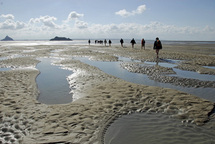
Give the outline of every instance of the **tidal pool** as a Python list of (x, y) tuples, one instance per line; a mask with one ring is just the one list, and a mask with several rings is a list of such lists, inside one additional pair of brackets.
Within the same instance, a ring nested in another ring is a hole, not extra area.
[[(124, 60), (129, 63), (129, 59), (127, 58), (123, 58), (125, 59), (120, 58), (120, 61), (116, 62), (111, 62), (93, 61), (89, 60), (89, 58), (84, 57), (81, 58), (75, 58), (77, 59), (84, 63), (97, 67), (101, 70), (108, 74), (112, 75), (121, 79), (134, 83), (146, 85), (151, 86), (156, 86), (166, 88), (170, 88), (186, 92), (187, 93), (192, 94), (205, 99), (215, 102), (215, 98), (214, 94), (215, 92), (215, 88), (198, 88), (177, 86), (167, 83), (163, 83), (159, 82), (149, 79), (147, 75), (146, 74), (134, 73), (128, 71), (122, 68), (121, 69), (120, 63)], [(210, 80), (210, 76), (212, 75), (202, 75), (197, 73), (196, 72), (194, 76), (192, 72), (179, 70), (178, 69), (176, 70), (177, 74), (173, 76), (176, 76), (189, 78), (193, 78), (194, 77), (198, 79), (198, 77), (202, 80)], [(174, 67), (177, 65), (173, 64), (165, 63), (161, 66)], [(157, 63), (149, 62), (147, 63), (150, 64), (155, 64)], [(212, 76), (212, 80), (213, 80), (215, 76)], [(135, 60), (131, 60), (132, 62)]]
[(11, 68), (0, 68), (0, 71), (7, 71), (11, 70)]
[(36, 67), (40, 72), (41, 73), (37, 76), (36, 80), (38, 87), (40, 93), (38, 97), (38, 101), (42, 103), (49, 104), (63, 104), (72, 102), (72, 94), (70, 94), (70, 90), (69, 85), (67, 79), (68, 76), (72, 74), (72, 72), (68, 70), (61, 69), (59, 66), (51, 65), (51, 59), (47, 58), (39, 58), (40, 62), (41, 61)]
[(204, 81), (215, 81), (215, 75), (201, 74), (200, 74), (196, 72), (182, 70), (174, 68), (173, 69), (176, 73), (176, 75), (169, 75), (171, 76), (175, 76), (179, 77), (186, 78), (196, 79)]
[(215, 69), (215, 66), (203, 66), (203, 67), (211, 69)]
[(160, 62), (144, 62), (143, 66), (150, 65), (148, 66), (153, 65), (158, 65), (164, 67), (172, 68), (178, 65), (170, 63)]

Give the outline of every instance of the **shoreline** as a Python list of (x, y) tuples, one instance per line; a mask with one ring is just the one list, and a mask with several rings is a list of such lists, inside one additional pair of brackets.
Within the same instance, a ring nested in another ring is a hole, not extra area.
[[(66, 68), (72, 69), (74, 73), (68, 77), (69, 84), (73, 89), (73, 96), (80, 99), (68, 104), (52, 105), (47, 105), (39, 103), (35, 98), (38, 94), (36, 82), (36, 78), (39, 73), (36, 69), (23, 69), (0, 72), (1, 78), (1, 111), (0, 115), (2, 126), (10, 130), (22, 132), (19, 139), (17, 135), (17, 141), (22, 141), (22, 143), (47, 143), (62, 142), (85, 143), (102, 143), (102, 141), (105, 130), (111, 122), (119, 116), (133, 112), (155, 112), (167, 114), (174, 118), (179, 119), (184, 122), (193, 123), (197, 125), (202, 125), (210, 119), (208, 115), (214, 108), (214, 103), (183, 92), (166, 88), (162, 88), (142, 85), (127, 82), (113, 76), (108, 75), (97, 68), (80, 62), (71, 58), (72, 57), (88, 56), (96, 60), (108, 61), (115, 60), (117, 55), (138, 59), (152, 61), (155, 54), (153, 50), (149, 50), (149, 45), (146, 50), (133, 49), (129, 48), (120, 48), (120, 46), (106, 47), (98, 45), (94, 46), (85, 45), (86, 49), (81, 46), (64, 46), (30, 46), (34, 48), (18, 46), (8, 48), (3, 46), (0, 47), (3, 56), (20, 53), (30, 57), (22, 57), (5, 60), (0, 60), (0, 66), (27, 67), (35, 67), (38, 62), (37, 57), (49, 57), (53, 50), (61, 50), (56, 52), (62, 60), (58, 59), (54, 64), (61, 65)], [(181, 69), (191, 70), (214, 75), (215, 70), (201, 69), (197, 65), (215, 65), (213, 56), (209, 57), (205, 55), (209, 53), (215, 54), (210, 48), (202, 54), (197, 50), (194, 54), (192, 49), (186, 50), (189, 52), (184, 54), (185, 48), (173, 52), (168, 51), (172, 47), (168, 47), (161, 51), (161, 56), (165, 58), (184, 59), (188, 61), (181, 65)], [(15, 126), (11, 128), (6, 125), (8, 122)], [(210, 126), (215, 128), (214, 121)], [(16, 135), (16, 132), (10, 132), (11, 135)], [(23, 53), (24, 50), (29, 50), (29, 52)], [(197, 61), (200, 56), (202, 61)], [(215, 119), (215, 115), (211, 118)], [(17, 128), (17, 122), (19, 125)]]

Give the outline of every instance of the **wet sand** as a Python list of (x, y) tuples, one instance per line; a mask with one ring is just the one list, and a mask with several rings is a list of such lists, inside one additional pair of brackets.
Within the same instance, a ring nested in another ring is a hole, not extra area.
[[(136, 49), (126, 48), (122, 48), (118, 45), (110, 47), (105, 47), (101, 45), (85, 46), (56, 45), (20, 46), (6, 46), (5, 43), (0, 45), (0, 67), (10, 67), (15, 69), (11, 71), (0, 71), (0, 97), (1, 101), (0, 108), (0, 141), (12, 143), (81, 143), (81, 144), (88, 143), (98, 144), (103, 142), (104, 133), (108, 126), (119, 116), (134, 112), (154, 112), (167, 114), (172, 118), (178, 119), (183, 122), (192, 123), (199, 126), (206, 124), (213, 129), (215, 128), (215, 115), (210, 113), (214, 107), (214, 103), (210, 101), (182, 92), (172, 89), (141, 85), (130, 83), (105, 73), (95, 67), (82, 63), (73, 57), (90, 57), (90, 59), (104, 61), (117, 61), (119, 56), (144, 61), (156, 61), (155, 56), (155, 52), (151, 49), (151, 45), (147, 45), (145, 50), (139, 50), (140, 46), (135, 45)], [(39, 93), (35, 79), (40, 72), (34, 68), (38, 62), (37, 57), (53, 57), (58, 58), (55, 63), (75, 72), (67, 78), (73, 93), (74, 102), (68, 104), (52, 105), (43, 104), (37, 101)], [(182, 47), (179, 44), (180, 49), (169, 45), (163, 45), (164, 49), (160, 53), (161, 58), (167, 59), (184, 60), (178, 67), (179, 69), (214, 75), (215, 70), (202, 67), (203, 66), (215, 66), (215, 45), (205, 45), (204, 47), (187, 45)], [(162, 73), (168, 70), (161, 68), (155, 72)]]

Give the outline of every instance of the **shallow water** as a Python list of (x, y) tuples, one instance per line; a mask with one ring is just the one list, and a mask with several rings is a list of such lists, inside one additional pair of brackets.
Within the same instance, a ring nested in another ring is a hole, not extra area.
[[(120, 64), (124, 59), (127, 63), (129, 59), (126, 58), (122, 59), (121, 57), (119, 62), (109, 62), (95, 61), (91, 61), (87, 58), (75, 58), (81, 61), (90, 65), (98, 67), (100, 69), (106, 73), (117, 77), (124, 80), (134, 83), (146, 85), (151, 86), (155, 86), (167, 88), (170, 88), (186, 92), (211, 101), (215, 102), (215, 98), (214, 94), (215, 92), (215, 88), (194, 88), (190, 87), (190, 88), (187, 87), (175, 86), (171, 84), (167, 83), (156, 82), (156, 81), (149, 79), (147, 75), (145, 74), (135, 73), (129, 72), (126, 70), (120, 67)], [(184, 76), (188, 78), (189, 77), (187, 74), (190, 72), (186, 73), (188, 71), (179, 71), (179, 76)], [(206, 75), (206, 79), (210, 79), (210, 75)], [(169, 62), (164, 65), (169, 66), (170, 66)], [(196, 73), (197, 77), (200, 75), (201, 78), (201, 74)], [(204, 75), (202, 77), (204, 80)], [(192, 74), (190, 75), (192, 78)], [(173, 65), (172, 63), (171, 66)]]
[(158, 63), (152, 62), (144, 62), (143, 66), (150, 65), (158, 65), (164, 67), (172, 68), (178, 66), (175, 64), (168, 63), (162, 62), (156, 62)]
[(215, 69), (215, 66), (203, 66), (203, 67), (211, 69)]
[(7, 71), (11, 70), (11, 68), (0, 68), (0, 71)]
[[(202, 74), (198, 74), (200, 73), (190, 71), (182, 70), (175, 68), (174, 67), (178, 66), (177, 65), (177, 63), (176, 65), (177, 61), (169, 60), (166, 62), (172, 62), (172, 63), (159, 62), (155, 63), (157, 62), (144, 62), (145, 64), (150, 65), (158, 65), (163, 67), (174, 68), (172, 69), (177, 73), (173, 75), (168, 75), (170, 76), (174, 76), (183, 78), (196, 79), (204, 81), (215, 81), (215, 77), (214, 75)], [(208, 67), (207, 65), (207, 68), (214, 68), (212, 67)], [(145, 66), (144, 63), (143, 65)], [(172, 64), (173, 62), (174, 64)]]
[(70, 94), (70, 90), (69, 85), (66, 78), (73, 73), (71, 71), (62, 69), (61, 68), (57, 66), (51, 65), (51, 59), (45, 58), (40, 58), (39, 60), (41, 61), (37, 66), (36, 68), (40, 71), (40, 73), (36, 79), (37, 84), (40, 92), (38, 99), (41, 103), (50, 104), (63, 104), (72, 102), (72, 94)]
[(166, 115), (157, 113), (136, 113), (129, 115), (125, 115), (118, 119), (114, 121), (111, 125), (107, 130), (104, 137), (104, 144), (183, 144), (187, 143), (192, 144), (208, 144), (215, 143), (215, 138), (214, 136), (215, 130), (206, 128), (207, 127), (193, 125), (193, 124), (186, 125), (182, 123), (178, 120), (170, 118)]
[(170, 76), (175, 76), (179, 77), (186, 78), (196, 79), (204, 81), (215, 81), (215, 75), (202, 74), (196, 73), (198, 72), (186, 71), (174, 68), (173, 69), (176, 73), (176, 75), (172, 75)]

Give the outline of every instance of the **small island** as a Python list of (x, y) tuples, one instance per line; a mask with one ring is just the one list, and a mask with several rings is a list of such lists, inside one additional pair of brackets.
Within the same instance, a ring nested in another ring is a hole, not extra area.
[(60, 37), (56, 36), (55, 38), (49, 40), (52, 41), (72, 41), (72, 39), (64, 37)]
[(7, 36), (5, 38), (0, 41), (14, 41), (11, 37)]

